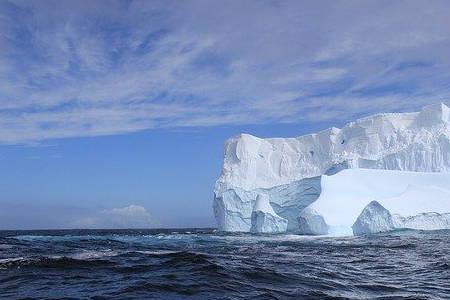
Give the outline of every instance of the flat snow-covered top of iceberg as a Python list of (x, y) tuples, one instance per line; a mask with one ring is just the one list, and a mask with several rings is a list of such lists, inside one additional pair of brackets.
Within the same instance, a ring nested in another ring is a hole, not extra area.
[(404, 216), (412, 216), (427, 212), (450, 213), (450, 173), (428, 173), (382, 170), (358, 169), (346, 169), (335, 175), (322, 177), (322, 193), (317, 201), (309, 206), (324, 217), (325, 221), (330, 227), (330, 234), (351, 234), (351, 227), (362, 211), (370, 202), (375, 200), (392, 213)]

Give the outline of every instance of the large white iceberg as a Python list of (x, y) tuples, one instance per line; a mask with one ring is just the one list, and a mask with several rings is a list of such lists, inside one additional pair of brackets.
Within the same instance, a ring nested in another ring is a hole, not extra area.
[[(331, 128), (318, 133), (292, 138), (272, 138), (264, 139), (245, 134), (229, 139), (225, 144), (224, 163), (221, 176), (216, 183), (214, 191), (214, 210), (219, 230), (250, 232), (252, 227), (252, 216), (258, 195), (266, 195), (275, 214), (281, 218), (287, 220), (286, 232), (301, 232), (299, 225), (299, 216), (305, 208), (316, 203), (319, 196), (323, 200), (322, 188), (327, 188), (326, 181), (346, 169), (372, 169), (435, 173), (450, 173), (450, 110), (445, 104), (436, 104), (424, 108), (421, 112), (380, 114), (365, 118), (349, 123), (341, 129)], [(385, 197), (391, 197), (406, 192), (406, 188), (390, 194), (391, 188), (386, 186), (382, 192)], [(418, 187), (428, 189), (428, 184), (414, 181)], [(356, 218), (369, 202), (377, 199), (372, 199), (357, 210)]]

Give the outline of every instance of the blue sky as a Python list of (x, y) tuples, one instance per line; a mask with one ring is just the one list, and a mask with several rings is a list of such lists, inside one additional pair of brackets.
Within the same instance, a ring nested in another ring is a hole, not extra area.
[(159, 226), (163, 227), (214, 226), (211, 206), (213, 183), (220, 173), (223, 141), (228, 137), (243, 132), (263, 136), (294, 136), (344, 123), (357, 117), (383, 111), (414, 111), (427, 104), (449, 101), (450, 75), (450, 3), (446, 1), (43, 1), (0, 1), (0, 228), (134, 227)]

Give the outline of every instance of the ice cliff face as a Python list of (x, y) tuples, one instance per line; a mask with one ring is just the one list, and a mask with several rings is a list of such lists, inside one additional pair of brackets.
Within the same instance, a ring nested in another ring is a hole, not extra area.
[(245, 134), (229, 139), (225, 145), (224, 163), (222, 173), (215, 186), (214, 208), (219, 230), (249, 232), (252, 227), (252, 215), (257, 195), (267, 195), (271, 206), (276, 214), (287, 221), (287, 231), (295, 232), (299, 230), (298, 218), (302, 210), (318, 199), (322, 192), (321, 175), (334, 175), (344, 169), (363, 168), (423, 172), (450, 172), (450, 110), (445, 104), (426, 106), (421, 112), (413, 113), (379, 114), (349, 123), (341, 129), (333, 128), (317, 133), (294, 138), (275, 138), (263, 139)]
[(266, 189), (262, 188), (258, 188), (248, 191), (238, 187), (227, 189), (221, 192), (215, 191), (214, 210), (219, 229), (223, 231), (232, 231), (249, 232), (252, 226), (252, 216), (258, 195), (264, 195), (268, 197), (271, 206), (277, 215), (288, 221), (287, 227), (287, 231), (294, 231), (298, 228), (297, 219), (301, 211), (316, 200), (319, 196), (321, 190), (320, 177), (314, 177), (292, 182), (292, 183), (272, 187)]

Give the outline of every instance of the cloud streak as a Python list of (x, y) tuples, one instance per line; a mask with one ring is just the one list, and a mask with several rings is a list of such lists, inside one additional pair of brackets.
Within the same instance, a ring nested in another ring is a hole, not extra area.
[(207, 126), (291, 122), (296, 123), (344, 120), (358, 115), (391, 110), (415, 110), (425, 104), (449, 100), (450, 58), (447, 53), (450, 46), (450, 4), (445, 1), (352, 1), (342, 2), (316, 1), (312, 2), (284, 1), (192, 1), (188, 2), (148, 1), (45, 1), (36, 2), (22, 1), (3, 1), (0, 6), (0, 143), (24, 143), (56, 138), (117, 134), (161, 127)]
[(96, 213), (92, 215), (80, 218), (72, 223), (70, 226), (76, 228), (90, 228), (111, 229), (134, 228), (152, 228), (159, 224), (147, 211), (144, 207), (132, 204), (128, 206), (119, 208), (114, 208)]

